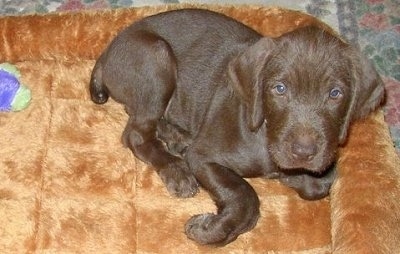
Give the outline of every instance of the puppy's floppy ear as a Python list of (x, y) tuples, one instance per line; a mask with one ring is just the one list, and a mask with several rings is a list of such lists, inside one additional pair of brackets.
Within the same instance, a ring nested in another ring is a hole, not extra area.
[(345, 142), (349, 126), (352, 121), (365, 117), (379, 106), (382, 102), (384, 98), (384, 84), (371, 62), (357, 50), (350, 48), (347, 55), (349, 57), (352, 73), (352, 96), (349, 108), (340, 134), (339, 141), (342, 145)]
[(251, 131), (257, 130), (262, 124), (264, 119), (263, 104), (263, 79), (262, 72), (264, 67), (271, 52), (275, 46), (275, 42), (270, 38), (264, 37), (258, 41), (236, 57), (229, 62), (228, 71), (234, 91), (236, 92), (245, 103), (247, 108), (247, 117), (248, 125)]

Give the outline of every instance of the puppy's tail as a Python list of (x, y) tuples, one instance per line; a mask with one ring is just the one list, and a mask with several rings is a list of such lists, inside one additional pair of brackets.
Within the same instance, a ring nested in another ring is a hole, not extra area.
[(102, 78), (102, 66), (100, 58), (96, 63), (96, 64), (92, 72), (90, 83), (90, 91), (91, 99), (94, 103), (98, 104), (102, 104), (106, 103), (109, 97), (109, 93), (106, 86), (105, 87)]

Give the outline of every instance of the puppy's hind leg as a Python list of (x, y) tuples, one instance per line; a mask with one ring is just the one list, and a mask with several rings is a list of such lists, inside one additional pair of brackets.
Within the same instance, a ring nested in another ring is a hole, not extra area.
[(130, 79), (133, 85), (128, 89), (133, 92), (129, 94), (129, 100), (125, 103), (127, 111), (130, 117), (127, 125), (123, 134), (123, 141), (133, 152), (138, 158), (154, 167), (166, 186), (169, 192), (179, 197), (190, 197), (194, 195), (198, 192), (198, 185), (194, 176), (190, 171), (186, 162), (180, 158), (169, 153), (164, 145), (157, 137), (157, 125), (159, 120), (163, 115), (174, 90), (176, 83), (176, 63), (171, 49), (167, 43), (156, 35), (144, 32), (136, 32), (136, 34), (131, 34), (132, 46), (130, 50), (134, 50), (131, 55), (124, 63), (129, 65), (130, 72), (135, 74)]

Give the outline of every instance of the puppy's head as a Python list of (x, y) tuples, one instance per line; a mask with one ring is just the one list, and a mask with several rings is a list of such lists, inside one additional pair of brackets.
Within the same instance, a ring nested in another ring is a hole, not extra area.
[(263, 38), (230, 62), (229, 67), (229, 74), (235, 91), (243, 101), (247, 109), (247, 119), (249, 128), (254, 132), (266, 121), (267, 128), (268, 148), (272, 158), (278, 166), (284, 169), (305, 169), (317, 172), (322, 172), (334, 161), (338, 146), (345, 142), (349, 125), (352, 121), (364, 117), (381, 103), (384, 93), (383, 84), (377, 73), (369, 61), (361, 55), (359, 51), (324, 30), (314, 27), (308, 27), (299, 29), (275, 39)]

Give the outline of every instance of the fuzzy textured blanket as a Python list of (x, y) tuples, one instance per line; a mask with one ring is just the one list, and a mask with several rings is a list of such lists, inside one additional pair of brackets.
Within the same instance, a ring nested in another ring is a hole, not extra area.
[[(185, 6), (176, 5), (98, 12), (89, 12), (0, 18), (0, 62), (12, 62), (21, 70), (22, 80), (32, 91), (33, 97), (31, 105), (19, 113), (0, 113), (0, 252), (5, 253), (269, 253), (396, 253), (400, 250), (400, 161), (394, 149), (381, 110), (352, 126), (348, 143), (340, 152), (338, 164), (338, 176), (329, 198), (312, 202), (302, 200), (291, 190), (273, 180), (249, 179), (259, 195), (261, 203), (261, 217), (255, 229), (241, 236), (234, 242), (222, 248), (200, 246), (187, 239), (182, 226), (191, 215), (211, 211), (215, 208), (207, 194), (203, 192), (191, 199), (179, 199), (169, 196), (155, 172), (137, 159), (120, 143), (120, 136), (127, 118), (122, 107), (113, 101), (101, 107), (90, 102), (87, 86), (94, 60), (118, 31), (135, 20), (162, 11)], [(266, 35), (275, 36), (308, 24), (322, 24), (316, 19), (302, 13), (283, 9), (248, 6), (226, 7), (198, 6), (219, 11), (238, 19)]]

